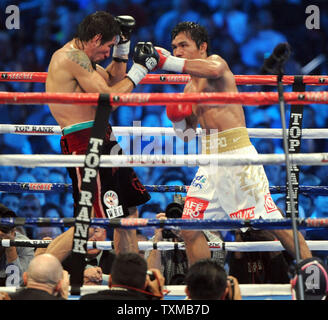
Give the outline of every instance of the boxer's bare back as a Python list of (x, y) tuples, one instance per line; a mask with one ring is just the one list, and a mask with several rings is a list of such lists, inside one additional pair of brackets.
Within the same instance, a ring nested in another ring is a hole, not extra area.
[[(127, 92), (132, 91), (133, 85), (128, 79), (121, 81), (123, 77), (116, 79), (111, 87), (111, 73), (100, 66), (96, 62), (103, 60), (109, 56), (110, 50), (115, 40), (106, 42), (95, 51), (81, 50), (73, 39), (54, 53), (49, 64), (48, 73), (46, 84), (46, 92), (71, 93), (80, 93), (84, 92), (93, 93)], [(52, 114), (61, 128), (69, 126), (73, 124), (87, 121), (94, 120), (96, 110), (96, 106), (85, 106), (76, 104), (72, 105), (68, 104), (50, 104), (49, 106)]]

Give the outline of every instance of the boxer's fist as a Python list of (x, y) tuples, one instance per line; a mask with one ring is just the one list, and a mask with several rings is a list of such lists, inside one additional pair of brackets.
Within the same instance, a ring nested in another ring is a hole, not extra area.
[(129, 41), (130, 41), (131, 35), (135, 27), (136, 23), (135, 19), (131, 16), (127, 15), (119, 15), (121, 16), (116, 16), (115, 19), (118, 23), (120, 27), (121, 31), (120, 35), (120, 39), (118, 43), (119, 44), (125, 43)]
[(166, 110), (167, 116), (172, 122), (178, 122), (184, 119), (192, 114), (192, 105), (190, 104), (169, 104), (166, 106)]
[(159, 61), (157, 65), (156, 69), (161, 69), (163, 70), (177, 72), (182, 73), (184, 70), (185, 63), (185, 59), (172, 56), (170, 52), (167, 50), (163, 48), (159, 47), (154, 47), (157, 52), (159, 56)]
[(134, 49), (133, 58), (134, 63), (127, 75), (128, 78), (132, 81), (135, 86), (147, 75), (147, 73), (155, 68), (159, 60), (158, 54), (151, 42), (138, 42)]
[(153, 70), (156, 67), (159, 60), (159, 56), (152, 43), (150, 42), (138, 42), (134, 49), (133, 60), (134, 62), (143, 66), (149, 71)]

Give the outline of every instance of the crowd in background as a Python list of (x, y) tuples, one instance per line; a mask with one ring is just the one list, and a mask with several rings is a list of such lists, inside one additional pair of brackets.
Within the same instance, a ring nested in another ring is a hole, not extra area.
[[(0, 71), (35, 71), (45, 72), (53, 52), (72, 38), (80, 21), (87, 15), (98, 10), (105, 10), (115, 15), (127, 14), (136, 18), (136, 28), (131, 41), (131, 49), (139, 41), (151, 41), (155, 44), (170, 50), (170, 31), (176, 23), (187, 20), (198, 22), (208, 28), (211, 41), (211, 52), (219, 54), (226, 60), (235, 75), (259, 74), (264, 60), (273, 50), (278, 43), (288, 41), (292, 49), (292, 53), (285, 67), (285, 73), (291, 75), (304, 74), (308, 63), (319, 56), (324, 56), (323, 62), (308, 73), (315, 75), (326, 75), (328, 66), (325, 56), (327, 49), (328, 14), (326, 1), (315, 1), (320, 9), (320, 29), (307, 29), (305, 23), (306, 17), (305, 8), (312, 3), (300, 0), (176, 0), (169, 1), (132, 0), (64, 0), (5, 0), (0, 2)], [(1, 202), (18, 206), (13, 208), (20, 216), (37, 216), (68, 217), (73, 215), (73, 201), (70, 193), (37, 193), (33, 194), (2, 194)], [(0, 138), (1, 154), (60, 154), (59, 136), (37, 136), (2, 134)], [(167, 119), (164, 106), (132, 107), (122, 106), (110, 116), (110, 121), (113, 126), (132, 126), (134, 120), (145, 127), (171, 127), (171, 122)], [(47, 106), (39, 105), (28, 106), (0, 105), (1, 124), (57, 125), (51, 114)], [(65, 168), (26, 168), (2, 167), (0, 171), (0, 181), (71, 183)], [(169, 185), (189, 185), (196, 169), (195, 167), (172, 168), (135, 168), (144, 185), (162, 184)], [(245, 107), (246, 122), (248, 128), (281, 128), (279, 105), (257, 107)], [(328, 197), (300, 195), (300, 216), (305, 217), (328, 217)], [(328, 109), (318, 104), (305, 106), (304, 111), (303, 128), (326, 128), (328, 124)], [(328, 185), (328, 166), (312, 167), (301, 166), (300, 185), (323, 186)], [(155, 217), (156, 213), (163, 211), (172, 200), (172, 194), (153, 193), (150, 202), (139, 210), (142, 217)], [(0, 82), (0, 91), (44, 92), (44, 83)], [(280, 139), (251, 139), (259, 153), (280, 153), (284, 151)], [(4, 9), (11, 4), (19, 6), (20, 12), (20, 30), (6, 30)], [(285, 166), (266, 166), (265, 168), (271, 186), (285, 185)], [(139, 85), (133, 92), (182, 92), (182, 85)], [(325, 152), (327, 148), (327, 140), (302, 140), (301, 152)], [(272, 91), (275, 87), (249, 86), (239, 86), (239, 91)], [(278, 205), (284, 209), (285, 194), (272, 195)], [(176, 153), (183, 153), (186, 147), (182, 142), (175, 141)], [(129, 153), (130, 144), (118, 139), (125, 151)], [(307, 87), (307, 90), (326, 90), (326, 87)], [(142, 142), (142, 147), (146, 147), (148, 143), (154, 143), (154, 139)], [(106, 66), (110, 60), (101, 63)], [(289, 105), (286, 110), (288, 120)]]

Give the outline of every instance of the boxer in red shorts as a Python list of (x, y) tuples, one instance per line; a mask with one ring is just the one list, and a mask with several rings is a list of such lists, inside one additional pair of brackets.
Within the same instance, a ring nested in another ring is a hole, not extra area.
[[(103, 11), (98, 11), (85, 17), (78, 27), (76, 37), (54, 53), (49, 64), (46, 85), (46, 92), (55, 92), (122, 93), (131, 92), (138, 84), (157, 63), (158, 59), (158, 54), (150, 42), (139, 42), (134, 49), (133, 56), (133, 64), (127, 74), (127, 65), (130, 46), (130, 37), (135, 25), (135, 19), (130, 16), (123, 16), (113, 17), (110, 13)], [(107, 169), (100, 168), (98, 178), (98, 185), (91, 217), (105, 217), (126, 216), (130, 218), (138, 217), (137, 205), (144, 203), (150, 198), (132, 169), (114, 168)], [(89, 140), (90, 132), (96, 113), (96, 107), (55, 103), (49, 105), (51, 113), (63, 131), (61, 142), (62, 151), (66, 154), (82, 154), (86, 152)], [(116, 253), (125, 252), (138, 252), (138, 244), (135, 230), (120, 229), (114, 228), (114, 245)], [(72, 248), (73, 227), (55, 239), (47, 249), (47, 252), (52, 253), (62, 261), (69, 253)], [(73, 184), (75, 205), (78, 200), (79, 181), (82, 174), (81, 169), (69, 169)], [(116, 141), (110, 141), (111, 129), (109, 125), (107, 132), (106, 145), (103, 149), (104, 153), (110, 153), (112, 147), (117, 145)], [(98, 63), (110, 57), (112, 49), (112, 60), (106, 68), (101, 67)]]
[[(94, 196), (94, 201), (93, 206), (94, 212), (94, 216), (98, 218), (109, 218), (126, 217), (130, 214), (128, 208), (140, 205), (148, 201), (150, 196), (143, 185), (142, 185), (133, 169), (128, 167), (117, 167), (101, 168), (99, 170), (97, 180), (97, 187)], [(61, 148), (63, 154), (85, 154), (87, 150), (93, 121), (89, 121), (68, 127), (62, 129), (64, 135), (61, 137)], [(112, 127), (108, 125), (103, 145), (102, 154), (122, 154), (122, 150), (112, 134)], [(73, 168), (68, 168), (69, 174), (72, 180), (73, 194), (75, 205), (79, 200), (79, 192), (83, 177), (83, 167)], [(76, 212), (73, 216), (77, 216)]]

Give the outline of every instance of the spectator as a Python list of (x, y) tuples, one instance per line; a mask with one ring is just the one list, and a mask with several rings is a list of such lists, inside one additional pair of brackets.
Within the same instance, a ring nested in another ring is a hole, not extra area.
[(1, 196), (1, 203), (2, 203), (7, 207), (12, 210), (12, 211), (17, 212), (19, 208), (20, 196), (20, 194), (16, 193), (3, 193)]
[[(33, 194), (26, 194), (20, 201), (19, 205), (19, 209), (16, 214), (20, 217), (27, 218), (37, 218), (42, 217), (42, 211), (39, 199)], [(34, 226), (27, 226), (22, 229), (20, 229), (21, 231), (22, 232), (26, 234), (29, 238), (33, 238), (33, 230)]]
[[(84, 285), (91, 285), (108, 284), (108, 277), (110, 273), (115, 255), (112, 250), (102, 250), (95, 248), (87, 250), (86, 261), (86, 265), (84, 273)], [(106, 233), (106, 229), (98, 227), (89, 227), (89, 237), (88, 241), (106, 241), (107, 237)], [(71, 274), (74, 272), (73, 265), (72, 256), (70, 255), (64, 259), (60, 259), (65, 269)]]
[[(2, 166), (0, 172), (0, 180), (3, 182), (12, 182), (16, 181), (17, 174), (17, 170), (15, 167), (7, 166)], [(2, 152), (3, 154), (3, 149)]]
[(124, 253), (122, 254), (118, 254), (115, 258), (109, 279), (109, 289), (95, 293), (83, 295), (80, 300), (154, 300), (163, 299), (163, 293), (164, 279), (158, 269), (150, 269), (156, 279), (151, 280), (147, 274), (147, 262), (137, 253)]
[(181, 21), (199, 21), (201, 17), (200, 17), (199, 13), (191, 8), (190, 3), (186, 0), (174, 0), (171, 4), (171, 8), (160, 17), (157, 22), (154, 29), (155, 34), (156, 44), (167, 49), (171, 47), (171, 44), (167, 36), (169, 34), (172, 27), (174, 25)]
[[(50, 170), (48, 178), (50, 183), (55, 183), (64, 184), (66, 183), (65, 179), (65, 175), (60, 171), (55, 169), (51, 170)], [(60, 203), (61, 194), (60, 193), (52, 192), (46, 194), (46, 202), (49, 203), (56, 204)]]
[[(160, 270), (164, 276), (166, 285), (178, 285), (184, 283), (184, 278), (188, 270), (188, 260), (185, 251), (177, 249), (160, 251), (160, 250), (155, 249), (145, 254), (149, 268), (156, 268)], [(155, 230), (154, 237), (149, 240), (156, 242), (162, 241), (183, 242), (183, 240), (177, 231), (165, 230), (159, 228)], [(183, 208), (181, 205), (180, 212), (175, 207), (175, 213), (173, 210), (167, 209), (165, 213), (160, 213), (156, 215), (156, 219), (177, 218), (181, 218)], [(211, 257), (219, 263), (223, 268), (225, 261), (226, 253), (222, 251), (211, 251)], [(203, 230), (206, 239), (211, 242), (223, 242), (220, 234), (215, 233), (205, 230)], [(173, 205), (177, 206), (179, 204), (175, 203), (168, 206), (167, 208), (173, 208)]]
[(62, 218), (63, 216), (61, 208), (55, 204), (51, 203), (49, 203), (42, 206), (42, 216), (46, 218)]
[[(302, 277), (304, 293), (304, 300), (327, 300), (328, 290), (328, 282), (327, 265), (322, 262), (321, 258), (313, 257), (308, 259), (302, 260), (297, 266)], [(292, 291), (292, 299), (296, 300), (300, 299), (300, 292), (297, 285), (298, 281), (298, 274), (294, 272), (294, 276), (291, 281)]]
[(202, 259), (193, 264), (190, 268), (185, 278), (186, 286), (186, 294), (189, 299), (194, 300), (242, 300), (239, 284), (237, 279), (231, 276), (227, 276), (225, 270), (216, 261), (209, 259)]
[(34, 228), (33, 239), (40, 240), (51, 240), (57, 237), (62, 234), (63, 230), (59, 227), (42, 227), (44, 226), (40, 227)]
[[(232, 252), (229, 262), (229, 274), (237, 278), (239, 283), (248, 284), (255, 284), (274, 283), (276, 284), (289, 283), (289, 278), (288, 274), (289, 264), (285, 257), (281, 251), (273, 251), (269, 252)], [(240, 242), (263, 241), (272, 241), (276, 240), (271, 233), (265, 230), (256, 230), (250, 229), (245, 232), (239, 231), (241, 230), (236, 231), (235, 241)]]
[[(29, 263), (32, 259), (34, 255), (34, 249), (26, 247), (16, 247), (14, 246), (6, 247), (0, 246), (0, 286), (17, 286), (22, 285), (22, 277), (27, 268)], [(17, 231), (16, 228), (9, 225), (0, 225), (0, 239), (19, 240), (29, 240), (29, 239)], [(15, 218), (16, 214), (11, 210), (2, 204), (0, 204), (0, 218)]]
[(64, 300), (68, 299), (69, 283), (68, 273), (64, 271), (58, 259), (49, 254), (42, 254), (35, 257), (30, 263), (27, 271), (23, 274), (24, 282), (26, 287), (16, 292), (9, 295), (12, 300)]
[(62, 197), (64, 198), (62, 202), (61, 200), (62, 205), (63, 215), (65, 218), (69, 218), (73, 217), (74, 213), (74, 201), (73, 197), (71, 193), (64, 193)]

